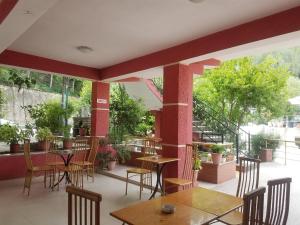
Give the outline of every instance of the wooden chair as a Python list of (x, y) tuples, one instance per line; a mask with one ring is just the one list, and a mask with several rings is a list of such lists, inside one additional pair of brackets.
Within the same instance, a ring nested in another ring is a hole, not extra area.
[(102, 197), (100, 194), (96, 193), (90, 191), (77, 188), (73, 186), (67, 186), (66, 191), (68, 194), (68, 225), (94, 225), (100, 225), (100, 203), (102, 199)]
[(163, 191), (165, 195), (166, 193), (166, 184), (168, 184), (168, 188), (174, 187), (175, 186), (179, 187), (183, 187), (184, 190), (186, 187), (191, 188), (193, 183), (193, 163), (195, 155), (195, 153), (193, 145), (187, 143), (185, 153), (185, 157), (183, 173), (181, 177), (182, 178), (164, 178), (163, 183)]
[(268, 194), (267, 207), (266, 214), (265, 225), (286, 225), (289, 211), (290, 195), (290, 184), (292, 180), (291, 178), (283, 178), (281, 179), (277, 179), (268, 181)]
[[(128, 191), (128, 184), (129, 178), (131, 178), (135, 176), (140, 176), (140, 179), (139, 184), (140, 188), (139, 199), (141, 199), (141, 194), (145, 185), (150, 186), (152, 193), (152, 176), (153, 164), (150, 162), (142, 161), (142, 163), (141, 168), (132, 168), (127, 170), (126, 182), (126, 186), (125, 195), (127, 195)], [(155, 141), (147, 139), (148, 140), (144, 140), (144, 152), (143, 156), (155, 155), (156, 154), (155, 145)], [(131, 176), (129, 175), (132, 174)]]
[(242, 225), (261, 225), (263, 224), (263, 220), (264, 200), (264, 195), (266, 190), (263, 186), (259, 188), (245, 194), (244, 195), (243, 199), (244, 203), (244, 207), (242, 219)]
[[(236, 195), (237, 197), (241, 197), (246, 193), (258, 188), (259, 182), (260, 164), (260, 160), (256, 159), (248, 158), (244, 157), (240, 157), (238, 185)], [(242, 224), (242, 209), (240, 209), (232, 212), (218, 219), (222, 222), (229, 225), (235, 225)]]
[(48, 166), (49, 165), (35, 166), (33, 165), (30, 153), (30, 142), (29, 140), (25, 140), (24, 143), (24, 154), (26, 166), (26, 172), (24, 185), (23, 189), (23, 193), (24, 193), (26, 188), (28, 189), (28, 195), (29, 197), (31, 186), (31, 184), (32, 178), (34, 174), (43, 172), (44, 174), (44, 186), (46, 189), (47, 184), (46, 183), (48, 175), (49, 175), (50, 179), (50, 187), (53, 182), (54, 182), (54, 178), (53, 176), (54, 172), (52, 167)]
[(99, 144), (99, 137), (91, 137), (91, 141), (90, 149), (89, 153), (87, 157), (84, 161), (76, 161), (71, 164), (73, 164), (81, 166), (86, 173), (88, 180), (88, 177), (91, 177), (93, 182), (94, 182), (94, 178), (95, 162), (96, 157)]

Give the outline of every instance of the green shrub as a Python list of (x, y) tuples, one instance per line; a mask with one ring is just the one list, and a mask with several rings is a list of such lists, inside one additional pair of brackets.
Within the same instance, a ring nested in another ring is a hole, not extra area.
[(15, 125), (14, 125), (5, 124), (0, 126), (0, 140), (7, 143), (8, 144), (19, 144), (17, 143), (23, 139), (23, 138), (21, 130)]
[(193, 168), (193, 170), (200, 170), (201, 168), (201, 160), (199, 158), (195, 158), (197, 159), (194, 159)]
[(51, 139), (53, 136), (51, 130), (47, 127), (43, 127), (45, 128), (39, 128), (37, 131), (36, 137), (38, 140), (39, 141), (43, 141)]
[(225, 152), (225, 147), (221, 145), (216, 144), (212, 146), (211, 149), (213, 153), (223, 154), (221, 153)]
[(250, 156), (255, 157), (259, 156), (261, 153), (262, 149), (266, 148), (271, 149), (274, 151), (276, 150), (276, 149), (279, 145), (279, 141), (272, 139), (279, 139), (279, 136), (277, 135), (272, 135), (263, 133), (259, 133), (259, 134), (251, 136), (251, 147)]

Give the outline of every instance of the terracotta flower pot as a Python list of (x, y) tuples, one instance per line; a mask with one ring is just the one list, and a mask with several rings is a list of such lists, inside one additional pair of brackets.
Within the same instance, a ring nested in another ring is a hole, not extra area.
[(222, 154), (216, 153), (212, 153), (211, 155), (213, 164), (217, 165), (220, 164), (222, 156)]
[(20, 144), (16, 143), (12, 143), (11, 145), (10, 143), (10, 151), (11, 153), (15, 153), (19, 152), (20, 148)]
[(72, 139), (64, 139), (63, 142), (63, 148), (66, 149), (72, 149), (72, 145), (73, 143)]
[(51, 142), (47, 141), (43, 140), (45, 141), (39, 141), (38, 144), (38, 149), (42, 151), (48, 151), (50, 148), (50, 143)]
[(273, 150), (271, 149), (262, 149), (261, 153), (260, 154), (260, 158), (262, 162), (272, 162), (273, 160)]
[(108, 170), (110, 171), (114, 169), (116, 165), (116, 161), (115, 160), (113, 161), (109, 161), (108, 164)]

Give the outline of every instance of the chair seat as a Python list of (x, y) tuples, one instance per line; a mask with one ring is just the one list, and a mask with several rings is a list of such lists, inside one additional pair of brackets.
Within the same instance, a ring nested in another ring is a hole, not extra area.
[(165, 178), (164, 181), (166, 182), (180, 186), (192, 184), (192, 182), (193, 181), (184, 179), (178, 178)]
[(129, 169), (128, 168), (127, 173), (131, 173), (144, 174), (151, 173), (152, 171), (147, 169), (139, 168), (131, 168), (133, 169)]
[(81, 166), (73, 165), (66, 166), (62, 165), (62, 166), (60, 165), (56, 167), (58, 168), (57, 169), (61, 171), (71, 172), (74, 171), (78, 171), (82, 170), (82, 167)]
[(238, 211), (234, 210), (236, 211), (233, 211), (219, 218), (218, 220), (223, 223), (233, 225), (238, 225), (242, 224), (243, 216), (242, 212)]
[(53, 166), (64, 165), (64, 162), (47, 162), (48, 167), (49, 166)]
[(73, 162), (70, 164), (81, 166), (90, 166), (94, 164), (88, 161), (82, 161), (84, 162), (80, 161), (82, 162), (77, 161), (79, 162)]
[(33, 172), (44, 171), (48, 171), (53, 170), (53, 168), (47, 165), (43, 165), (41, 166), (33, 166), (32, 169)]

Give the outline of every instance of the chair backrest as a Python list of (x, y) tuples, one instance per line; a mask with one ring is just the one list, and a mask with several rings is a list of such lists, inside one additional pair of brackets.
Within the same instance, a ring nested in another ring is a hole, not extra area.
[(100, 203), (102, 199), (102, 197), (100, 194), (89, 191), (72, 186), (67, 186), (66, 191), (68, 194), (68, 225), (92, 225), (92, 224), (96, 225), (100, 225)]
[[(156, 155), (155, 144), (156, 144), (154, 140), (150, 139), (145, 139), (144, 142), (144, 152), (143, 156)], [(153, 163), (145, 161), (142, 161), (141, 168), (152, 170), (153, 168)]]
[(98, 149), (99, 143), (100, 138), (98, 137), (91, 137), (91, 145), (90, 150), (87, 161), (92, 162), (90, 163), (94, 163), (94, 161), (95, 161)]
[(243, 215), (243, 221), (242, 225), (262, 225), (263, 223), (263, 218), (264, 200), (264, 196), (266, 189), (265, 187), (261, 187), (244, 194), (243, 198), (244, 202), (243, 208), (244, 206)]
[(240, 160), (239, 169), (239, 175), (237, 191), (236, 195), (237, 197), (241, 197), (246, 193), (258, 188), (259, 182), (260, 164), (260, 160), (256, 159), (248, 158), (244, 157), (240, 157), (239, 160)]
[(24, 140), (24, 156), (27, 170), (32, 170), (33, 166), (30, 154), (30, 141), (28, 140)]
[(184, 165), (182, 178), (188, 180), (192, 180), (193, 176), (193, 169), (194, 153), (194, 149), (193, 145), (187, 143), (185, 153)]
[(89, 148), (88, 141), (87, 139), (75, 139), (73, 143), (72, 150), (74, 151), (74, 155), (72, 159), (74, 161), (84, 161), (86, 159), (86, 155)]
[(50, 141), (49, 139), (50, 143), (50, 149), (48, 150), (52, 151), (57, 150), (63, 147), (63, 137), (57, 136), (53, 136), (53, 139), (52, 137)]
[(268, 198), (265, 225), (286, 225), (289, 211), (290, 195), (290, 184), (292, 180), (291, 178), (283, 178), (281, 179), (277, 179), (268, 181)]

